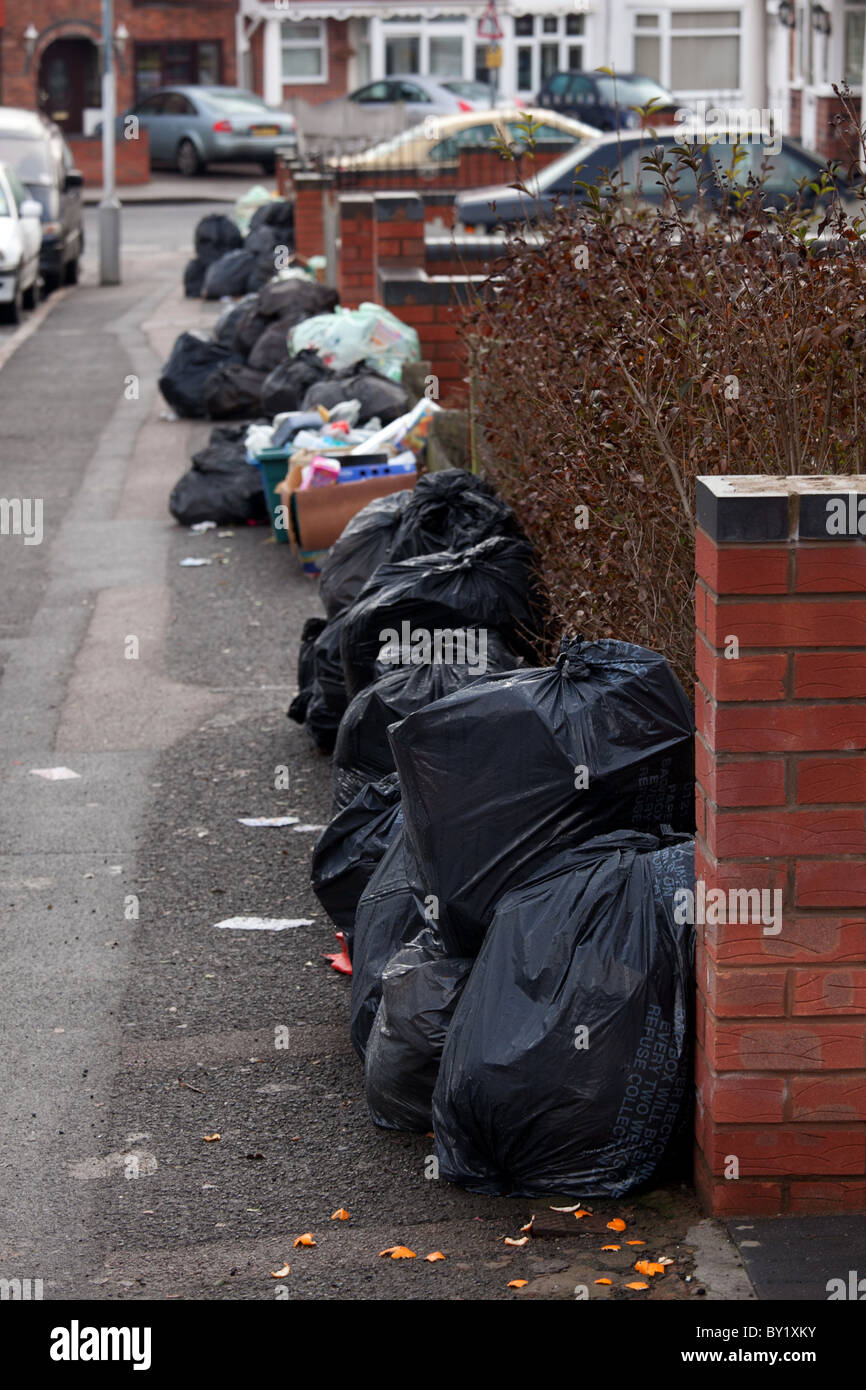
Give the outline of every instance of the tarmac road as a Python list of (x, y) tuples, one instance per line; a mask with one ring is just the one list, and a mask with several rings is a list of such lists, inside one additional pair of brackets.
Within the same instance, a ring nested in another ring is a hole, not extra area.
[[(44, 501), (42, 544), (26, 545), (23, 535), (0, 536), (4, 606), (0, 624), (0, 942), (1, 1045), (8, 1079), (0, 1094), (0, 1278), (42, 1278), (46, 1298), (276, 1300), (574, 1298), (575, 1278), (603, 1272), (597, 1236), (579, 1253), (575, 1235), (504, 1247), (532, 1212), (529, 1202), (473, 1196), (425, 1176), (430, 1139), (376, 1131), (365, 1114), (362, 1072), (347, 1039), (348, 982), (322, 960), (334, 936), (308, 885), (314, 833), (242, 827), (238, 816), (292, 813), (317, 826), (329, 817), (329, 770), (302, 730), (286, 720), (301, 625), (320, 609), (315, 588), (263, 527), (194, 535), (173, 525), (166, 508), (168, 492), (208, 427), (164, 419), (155, 377), (178, 331), (212, 322), (218, 306), (184, 301), (178, 286), (199, 207), (129, 210), (123, 286), (100, 290), (92, 279), (93, 237), (83, 286), (65, 295), (0, 370), (5, 495)], [(592, 1204), (595, 1212), (626, 1216), (690, 1269), (695, 1204), (684, 1189), (629, 1202)], [(217, 921), (247, 914), (313, 919), (311, 926), (274, 933), (219, 930)], [(697, 1290), (671, 1277), (649, 1297), (688, 1297)], [(379, 1259), (379, 1251), (399, 1243), (417, 1252), (415, 1261)], [(31, 770), (60, 766), (76, 772), (74, 780), (44, 780)], [(293, 1238), (310, 1230), (319, 1245), (294, 1251)], [(289, 790), (275, 790), (277, 768), (289, 770)], [(288, 1259), (292, 1273), (284, 1283), (269, 1276)], [(210, 559), (207, 567), (181, 568), (186, 556)], [(513, 1277), (530, 1280), (521, 1294), (505, 1289)], [(448, 1258), (432, 1264), (419, 1258), (438, 1249)], [(604, 1286), (598, 1297), (632, 1297)], [(329, 1220), (343, 1206), (351, 1220)]]

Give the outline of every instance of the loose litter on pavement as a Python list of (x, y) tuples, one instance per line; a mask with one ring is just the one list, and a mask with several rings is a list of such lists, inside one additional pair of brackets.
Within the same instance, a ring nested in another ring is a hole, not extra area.
[(80, 774), (64, 766), (39, 769), (31, 769), (31, 775), (35, 775), (41, 777), (46, 780), (67, 780), (80, 778)]
[(295, 825), (299, 822), (300, 818), (291, 816), (278, 816), (276, 817), (260, 817), (238, 818), (238, 823), (245, 826), (253, 828), (268, 827), (282, 827), (291, 825)]
[(179, 563), (181, 567), (198, 567), (210, 565), (214, 562), (211, 558), (200, 558), (188, 557), (181, 560)]
[(216, 927), (221, 929), (240, 930), (278, 931), (313, 925), (313, 919), (267, 919), (259, 917), (234, 917), (215, 923)]

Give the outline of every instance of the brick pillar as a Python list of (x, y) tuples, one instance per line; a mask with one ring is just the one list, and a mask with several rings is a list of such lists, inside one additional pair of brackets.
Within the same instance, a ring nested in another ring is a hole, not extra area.
[(324, 200), (334, 183), (333, 175), (324, 175), (316, 173), (299, 173), (294, 176), (295, 202), (295, 248), (298, 255), (304, 259), (325, 253)]
[[(866, 1210), (866, 475), (854, 479), (737, 477), (701, 478), (697, 492), (697, 881), (726, 896), (717, 920), (709, 901), (698, 934), (696, 1182), (706, 1208), (718, 1216)], [(754, 899), (747, 905), (730, 890), (769, 890), (764, 918)], [(774, 889), (779, 891), (781, 921), (771, 921)]]
[(374, 234), (374, 198), (370, 193), (352, 193), (339, 197), (339, 224), (338, 287), (343, 307), (356, 308), (363, 301), (375, 301), (377, 297)]
[(376, 265), (407, 269), (423, 268), (425, 259), (424, 238), (425, 226), (423, 202), (417, 195), (403, 192), (386, 192), (374, 194), (375, 218), (374, 223), (375, 245), (374, 256)]

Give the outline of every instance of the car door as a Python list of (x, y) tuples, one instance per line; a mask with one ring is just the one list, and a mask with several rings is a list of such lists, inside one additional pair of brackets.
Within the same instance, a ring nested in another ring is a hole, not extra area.
[(14, 170), (7, 168), (7, 180), (14, 204), (14, 212), (17, 217), (22, 247), (22, 260), (21, 283), (25, 288), (30, 285), (38, 272), (38, 260), (41, 248), (42, 236), (42, 228), (41, 219), (37, 217), (21, 217), (21, 209), (25, 202), (33, 202), (31, 196)]
[(444, 110), (444, 107), (437, 107), (428, 93), (416, 84), (405, 80), (401, 80), (392, 84), (396, 90), (393, 100), (403, 102), (410, 114), (420, 118), (436, 109)]
[(164, 160), (171, 157), (166, 151), (165, 133), (162, 113), (166, 94), (158, 93), (145, 99), (132, 112), (138, 119), (140, 129), (147, 132), (149, 140), (151, 160)]
[(174, 162), (178, 147), (184, 136), (188, 134), (191, 121), (197, 114), (192, 102), (181, 92), (169, 92), (164, 97), (159, 119), (161, 144), (166, 153), (160, 157)]

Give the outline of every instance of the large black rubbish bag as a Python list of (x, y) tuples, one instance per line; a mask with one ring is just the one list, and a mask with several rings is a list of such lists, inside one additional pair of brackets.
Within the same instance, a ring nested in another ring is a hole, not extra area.
[(335, 616), (353, 604), (364, 585), (381, 563), (387, 559), (390, 545), (401, 515), (411, 496), (411, 490), (407, 489), (371, 501), (349, 521), (322, 563), (319, 582), (320, 596), (329, 617)]
[(412, 633), (427, 634), (432, 645), (436, 633), (463, 627), (495, 629), (520, 656), (531, 652), (530, 638), (539, 626), (532, 547), (520, 537), (493, 537), (461, 552), (443, 552), (380, 565), (347, 614), (342, 633), (341, 648), (347, 690), (352, 697), (374, 678), (374, 665), (383, 642), (396, 640), (381, 634), (393, 631), (401, 644), (408, 644)]
[(381, 979), (383, 971), (400, 947), (413, 939), (432, 919), (424, 914), (433, 910), (423, 902), (419, 904), (409, 884), (403, 836), (401, 830), (391, 842), (360, 898), (355, 915), (354, 934), (351, 945), (352, 977), (350, 1034), (355, 1051), (363, 1059), (381, 998)]
[(223, 424), (212, 426), (207, 445), (193, 454), (191, 460), (193, 468), (202, 472), (235, 472), (242, 462), (247, 469), (245, 438), (250, 423), (261, 422), (245, 422), (241, 424)]
[(413, 556), (469, 547), (491, 536), (520, 534), (520, 527), (512, 510), (482, 479), (461, 469), (444, 469), (425, 474), (418, 479), (410, 506), (406, 508), (393, 541), (390, 559), (395, 561)]
[(199, 298), (202, 292), (207, 266), (196, 256), (186, 264), (183, 280), (185, 297)]
[(234, 347), (236, 351), (248, 356), (259, 339), (272, 322), (259, 312), (258, 305), (258, 293), (247, 294), (234, 308), (239, 311), (236, 322)]
[(382, 1128), (428, 1133), (432, 1124), (432, 1098), (446, 1035), (455, 1009), (473, 964), (472, 960), (447, 956), (434, 930), (428, 927), (393, 956), (381, 974), (382, 997), (367, 1044), (365, 1059), (365, 1090), (371, 1119)]
[(272, 279), (259, 291), (259, 310), (267, 318), (292, 318), (297, 322), (309, 317), (333, 312), (339, 300), (337, 290), (313, 280), (294, 275), (284, 279)]
[(190, 418), (200, 418), (208, 414), (204, 402), (204, 390), (207, 379), (220, 366), (231, 363), (239, 363), (243, 360), (205, 335), (197, 332), (185, 332), (177, 338), (159, 379), (159, 388), (167, 402), (178, 415)]
[(309, 700), (306, 709), (306, 725), (315, 743), (322, 752), (332, 753), (340, 721), (348, 704), (340, 651), (341, 634), (344, 615), (340, 615), (328, 622), (314, 642), (313, 653), (314, 676)]
[(300, 410), (306, 391), (310, 385), (330, 375), (330, 370), (312, 350), (305, 349), (276, 368), (266, 377), (261, 390), (261, 409), (270, 416), (281, 413)]
[(188, 526), (208, 519), (219, 524), (246, 521), (267, 521), (269, 514), (259, 471), (241, 458), (234, 468), (222, 467), (206, 471), (194, 467), (183, 475), (174, 486), (169, 501), (169, 509), (177, 521)]
[(365, 786), (348, 806), (332, 820), (317, 842), (313, 854), (311, 883), (318, 899), (337, 927), (343, 931), (347, 944), (352, 942), (356, 909), (362, 894), (386, 850), (399, 830), (402, 817), (399, 780), (393, 775)]
[(247, 312), (255, 307), (258, 299), (255, 293), (246, 294), (239, 302), (226, 306), (214, 325), (213, 335), (216, 342), (238, 355), (245, 355), (250, 350), (240, 339), (239, 333)]
[(550, 1193), (587, 1197), (619, 1197), (677, 1161), (690, 1114), (695, 983), (693, 926), (677, 923), (675, 892), (694, 889), (694, 840), (666, 844), (649, 835), (619, 831), (559, 852), (501, 899), (448, 1031), (433, 1101), (433, 1123), (440, 1176), (478, 1191), (532, 1196)]
[(263, 284), (275, 275), (277, 268), (276, 247), (286, 245), (279, 228), (263, 223), (251, 229), (245, 240), (243, 249), (255, 257), (257, 264), (263, 275)]
[(355, 399), (359, 401), (361, 408), (358, 423), (362, 425), (374, 417), (378, 418), (382, 426), (392, 423), (409, 409), (409, 394), (403, 386), (368, 368), (364, 368), (353, 372), (340, 374), (331, 379), (314, 383), (306, 392), (302, 407), (305, 411), (321, 405), (329, 409), (341, 402)]
[(227, 297), (241, 296), (257, 286), (248, 283), (257, 269), (257, 261), (255, 256), (243, 248), (228, 253), (208, 266), (204, 281), (203, 292), (206, 299), (212, 300)]
[(203, 400), (207, 413), (211, 418), (218, 419), (247, 416), (258, 411), (262, 385), (266, 375), (244, 364), (229, 363), (216, 369), (208, 378), (204, 385)]
[(554, 843), (577, 842), (617, 828), (651, 830), (664, 823), (681, 832), (694, 830), (694, 732), (692, 710), (679, 682), (661, 654), (610, 639), (587, 644), (578, 639), (564, 645), (555, 665), (486, 677), (405, 718), (389, 735), (404, 789), (407, 839), (417, 860), (425, 892), (437, 895), (441, 904), (440, 926), (447, 949), (457, 955), (476, 955), (498, 898), (531, 871)]
[(197, 258), (206, 266), (218, 261), (227, 253), (241, 248), (244, 239), (237, 225), (228, 217), (222, 214), (209, 214), (199, 220), (194, 233), (194, 243)]
[(388, 726), (492, 671), (513, 670), (517, 664), (515, 656), (495, 631), (455, 628), (446, 647), (427, 660), (413, 665), (411, 649), (383, 647), (375, 667), (384, 672), (352, 699), (340, 723), (333, 758), (333, 815), (346, 805), (363, 785), (396, 770), (388, 736)]
[(250, 367), (268, 374), (282, 363), (289, 360), (288, 341), (288, 330), (284, 321), (278, 320), (269, 322), (267, 327), (258, 338), (249, 354), (248, 363)]
[(276, 199), (257, 208), (250, 221), (249, 228), (251, 232), (260, 225), (278, 226), (286, 230), (293, 228), (294, 224), (294, 205), (291, 201), (284, 199)]
[(298, 659), (297, 674), (298, 692), (291, 701), (287, 714), (295, 723), (303, 724), (306, 717), (307, 707), (311, 698), (315, 673), (315, 643), (327, 624), (327, 619), (317, 616), (306, 619), (301, 634)]

